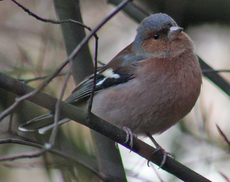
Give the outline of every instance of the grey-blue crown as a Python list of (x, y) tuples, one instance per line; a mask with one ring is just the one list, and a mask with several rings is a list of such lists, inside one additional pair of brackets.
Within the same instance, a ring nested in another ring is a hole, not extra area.
[(170, 28), (172, 26), (177, 26), (176, 22), (169, 16), (166, 14), (160, 13), (158, 14), (153, 14), (143, 20), (139, 26), (137, 30), (137, 35), (138, 37), (142, 37), (146, 35), (145, 34), (150, 31), (157, 31), (155, 32), (162, 30), (164, 28)]
[(143, 50), (140, 49), (141, 44), (144, 39), (146, 38), (148, 33), (154, 31), (156, 32), (166, 30), (164, 31), (168, 31), (171, 26), (177, 26), (177, 23), (169, 16), (166, 14), (161, 13), (157, 14), (153, 14), (143, 20), (140, 24), (137, 30), (137, 34), (133, 44), (133, 47), (135, 51), (136, 52), (143, 56), (144, 55)]

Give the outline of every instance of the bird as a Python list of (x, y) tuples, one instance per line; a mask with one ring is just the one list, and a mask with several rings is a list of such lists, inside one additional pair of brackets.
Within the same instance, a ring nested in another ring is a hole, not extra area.
[[(199, 96), (202, 82), (202, 72), (196, 55), (194, 51), (194, 43), (190, 38), (176, 22), (169, 15), (162, 13), (157, 13), (149, 16), (142, 21), (137, 28), (137, 33), (134, 41), (115, 56), (109, 63), (98, 70), (96, 74), (95, 93), (93, 100), (91, 112), (106, 121), (122, 129), (127, 128), (133, 133), (139, 135), (146, 135), (150, 137), (155, 134), (160, 134), (162, 133), (178, 122), (188, 114), (194, 106)], [(65, 101), (75, 105), (86, 103), (92, 92), (94, 75), (91, 75), (81, 82), (72, 93)], [(41, 122), (41, 120), (52, 116), (52, 112), (45, 115), (34, 119), (20, 126), (20, 130), (29, 131), (45, 126), (50, 123)], [(65, 117), (60, 124), (69, 121)]]

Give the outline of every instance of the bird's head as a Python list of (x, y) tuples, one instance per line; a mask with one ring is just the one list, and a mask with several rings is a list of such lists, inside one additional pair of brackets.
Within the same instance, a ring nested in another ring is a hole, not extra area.
[[(162, 58), (171, 56), (172, 57), (179, 55), (184, 50), (183, 46), (185, 46), (186, 42), (191, 42), (191, 41), (187, 35), (183, 32), (182, 33), (183, 28), (179, 27), (175, 21), (169, 16), (166, 14), (160, 13), (158, 14), (153, 14), (146, 18), (142, 21), (137, 29), (137, 34), (133, 44), (134, 51), (139, 55), (147, 57), (153, 57)], [(189, 45), (191, 47), (192, 45), (193, 44)]]

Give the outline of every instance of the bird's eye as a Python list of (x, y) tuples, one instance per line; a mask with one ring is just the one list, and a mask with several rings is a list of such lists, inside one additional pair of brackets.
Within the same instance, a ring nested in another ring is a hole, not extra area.
[(154, 34), (153, 38), (156, 40), (159, 38), (159, 34)]

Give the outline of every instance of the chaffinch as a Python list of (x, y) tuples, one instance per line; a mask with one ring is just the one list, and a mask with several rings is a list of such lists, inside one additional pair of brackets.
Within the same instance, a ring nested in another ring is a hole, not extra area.
[[(202, 74), (201, 69), (194, 51), (194, 47), (193, 43), (186, 33), (184, 33), (182, 28), (177, 26), (176, 22), (169, 16), (165, 14), (160, 13), (151, 15), (143, 20), (140, 24), (137, 30), (137, 34), (134, 41), (119, 53), (106, 65), (99, 70), (96, 75), (96, 87), (92, 107), (92, 112), (103, 119), (121, 128), (125, 126), (131, 130), (134, 134), (146, 134), (150, 135), (163, 132), (179, 121), (191, 111), (199, 95), (202, 81), (201, 78)], [(65, 101), (75, 105), (88, 99), (91, 94), (93, 83), (93, 76), (90, 76), (77, 86), (73, 92)], [(37, 129), (50, 123), (37, 122), (52, 115), (48, 114), (25, 123), (20, 127), (21, 131)], [(62, 122), (68, 121), (64, 119)]]

